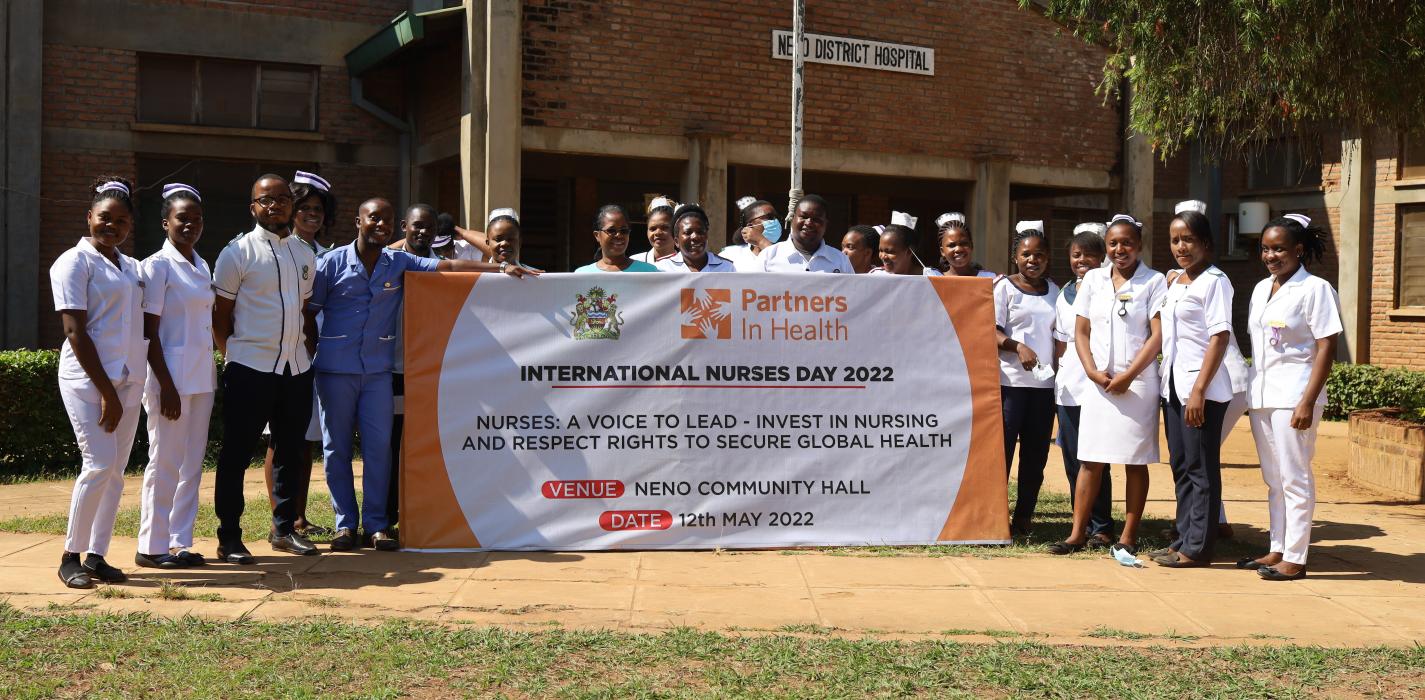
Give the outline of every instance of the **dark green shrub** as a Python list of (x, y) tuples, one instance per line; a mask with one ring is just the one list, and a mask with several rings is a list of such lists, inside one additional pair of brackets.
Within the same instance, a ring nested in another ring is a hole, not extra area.
[[(52, 350), (0, 351), (0, 482), (36, 475), (70, 475), (78, 472), (80, 457), (74, 435), (59, 394), (57, 374), (59, 352)], [(147, 462), (148, 443), (145, 417), (141, 417), (129, 463), (129, 469), (139, 468)], [(221, 438), (221, 420), (210, 422), (210, 457)], [(214, 417), (219, 417), (222, 396), (220, 391), (215, 400)], [(219, 363), (218, 370), (221, 377), (222, 367)]]
[(1335, 420), (1343, 420), (1353, 411), (1372, 408), (1397, 407), (1404, 410), (1403, 419), (1425, 423), (1425, 371), (1414, 371), (1402, 368), (1385, 369), (1374, 365), (1338, 363), (1334, 365), (1327, 383), (1328, 401), (1325, 418)]

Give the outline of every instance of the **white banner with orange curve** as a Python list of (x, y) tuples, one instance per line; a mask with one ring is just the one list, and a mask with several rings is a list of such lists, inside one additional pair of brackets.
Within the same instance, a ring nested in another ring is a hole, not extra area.
[(548, 274), (532, 279), (465, 273), (409, 273), (405, 279), (406, 411), (401, 479), (401, 536), (408, 550), (568, 550), (998, 543), (1009, 541), (1000, 400), (989, 279), (805, 274)]

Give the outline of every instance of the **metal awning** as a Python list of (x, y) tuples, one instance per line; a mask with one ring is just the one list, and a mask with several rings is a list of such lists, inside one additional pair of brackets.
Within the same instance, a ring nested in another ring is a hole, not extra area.
[(402, 12), (387, 25), (345, 55), (345, 61), (352, 77), (359, 76), (382, 64), (387, 62), (424, 41), (430, 31), (452, 25), (463, 19), (465, 11), (463, 7), (453, 7), (417, 13)]

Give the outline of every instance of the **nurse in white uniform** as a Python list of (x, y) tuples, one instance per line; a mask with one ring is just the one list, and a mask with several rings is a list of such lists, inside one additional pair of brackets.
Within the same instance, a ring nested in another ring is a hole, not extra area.
[[(1070, 269), (1075, 279), (1063, 287), (1055, 304), (1054, 343), (1057, 366), (1055, 381), (1055, 398), (1058, 426), (1057, 444), (1060, 448), (1072, 506), (1080, 465), (1077, 457), (1079, 428), (1081, 418), (1080, 395), (1094, 389), (1086, 375), (1074, 345), (1077, 316), (1074, 311), (1073, 305), (1084, 276), (1090, 271), (1100, 268), (1106, 256), (1103, 236), (1107, 227), (1102, 223), (1082, 223), (1076, 227), (1068, 249)], [(1112, 493), (1109, 467), (1105, 467), (1099, 490), (1094, 500), (1086, 534), (1088, 547), (1106, 549), (1112, 545), (1115, 526), (1112, 516)]]
[(1149, 477), (1146, 465), (1159, 460), (1158, 423), (1160, 386), (1156, 357), (1161, 345), (1161, 325), (1152, 312), (1159, 305), (1166, 291), (1163, 275), (1141, 262), (1141, 223), (1128, 214), (1118, 214), (1108, 224), (1105, 241), (1110, 266), (1087, 272), (1075, 299), (1075, 348), (1092, 386), (1080, 396), (1081, 412), (1078, 458), (1082, 465), (1075, 490), (1073, 525), (1070, 538), (1060, 545), (1081, 549), (1084, 544), (1071, 538), (1084, 537), (1105, 466), (1116, 463), (1126, 465), (1125, 519), (1118, 543), (1113, 546), (1137, 554), (1137, 534), (1147, 497)]
[(1180, 535), (1167, 547), (1149, 555), (1160, 565), (1172, 568), (1206, 567), (1211, 563), (1215, 550), (1221, 490), (1220, 446), (1223, 421), (1233, 394), (1229, 375), (1221, 367), (1231, 339), (1233, 286), (1227, 276), (1212, 263), (1213, 237), (1208, 217), (1196, 211), (1185, 210), (1175, 216), (1169, 227), (1171, 253), (1181, 268), (1168, 279), (1168, 292), (1157, 310), (1163, 332), (1161, 382), (1164, 421), (1177, 500), (1176, 527)]
[(1019, 449), (1017, 493), (1010, 524), (1011, 535), (1029, 536), (1047, 461), (1055, 414), (1053, 357), (1054, 353), (1053, 331), (1059, 288), (1046, 277), (1049, 260), (1049, 248), (1042, 221), (1022, 221), (1017, 224), (1011, 250), (1018, 272), (1001, 278), (994, 283), (993, 296), (999, 364), (1004, 444), (1007, 478), (1017, 442)]
[(1321, 260), (1326, 245), (1320, 231), (1310, 226), (1310, 219), (1300, 214), (1289, 214), (1268, 223), (1261, 238), (1261, 257), (1270, 275), (1252, 291), (1248, 321), (1254, 360), (1249, 385), (1250, 419), (1263, 476), (1268, 488), (1270, 553), (1238, 565), (1246, 569), (1255, 565), (1260, 578), (1276, 581), (1305, 578), (1315, 498), (1312, 464), (1317, 431), (1327, 399), (1325, 386), (1333, 361), (1337, 338), (1343, 329), (1336, 292), (1326, 281), (1309, 273), (1304, 264)]
[(783, 234), (782, 221), (777, 218), (775, 207), (769, 202), (745, 195), (736, 202), (740, 215), (740, 225), (730, 244), (722, 249), (718, 255), (731, 261), (739, 272), (761, 271), (760, 258), (763, 252), (781, 240)]
[(673, 218), (673, 227), (678, 248), (678, 253), (658, 261), (655, 267), (658, 271), (690, 273), (701, 272), (708, 273), (737, 271), (732, 262), (708, 251), (707, 246), (709, 221), (705, 211), (698, 204), (688, 203), (678, 207)]
[(942, 215), (936, 219), (940, 259), (938, 266), (928, 268), (923, 272), (928, 276), (965, 276), (995, 279), (1000, 276), (996, 273), (986, 269), (972, 259), (974, 248), (972, 232), (963, 213), (949, 212)]
[(647, 212), (646, 233), (650, 249), (630, 256), (636, 261), (652, 264), (677, 252), (673, 236), (672, 219), (677, 203), (667, 197), (660, 195), (651, 200)]
[(137, 564), (145, 567), (176, 568), (206, 564), (202, 555), (190, 551), (198, 505), (198, 493), (216, 384), (211, 318), (214, 295), (209, 267), (194, 249), (204, 230), (201, 197), (193, 187), (176, 183), (163, 187), (162, 226), (167, 236), (162, 248), (141, 263), (144, 285), (144, 323), (149, 339), (149, 371), (144, 392), (144, 407), (148, 415), (149, 461), (143, 480)]
[(61, 397), (76, 437), (83, 464), (72, 494), (59, 577), (70, 588), (91, 588), (95, 580), (119, 584), (127, 579), (124, 573), (106, 562), (125, 472), (136, 432), (147, 365), (142, 311), (143, 291), (139, 263), (118, 249), (131, 233), (134, 220), (131, 183), (118, 177), (101, 177), (95, 181), (91, 205), (87, 217), (88, 235), (58, 257), (49, 271), (56, 311), (60, 313), (65, 339), (59, 359), (58, 380)]
[(867, 274), (876, 275), (886, 274), (923, 276), (929, 274), (929, 268), (923, 264), (915, 250), (918, 240), (915, 229), (918, 218), (906, 213), (893, 211), (890, 225), (882, 227), (877, 238), (879, 267), (870, 270)]

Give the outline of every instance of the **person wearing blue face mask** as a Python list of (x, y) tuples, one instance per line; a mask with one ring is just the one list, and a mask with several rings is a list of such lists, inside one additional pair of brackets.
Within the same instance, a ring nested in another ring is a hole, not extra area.
[(740, 213), (740, 227), (734, 238), (734, 244), (724, 248), (718, 253), (720, 257), (731, 260), (738, 271), (761, 271), (760, 257), (763, 251), (779, 241), (782, 236), (782, 227), (772, 203), (748, 196), (738, 199), (737, 204)]

